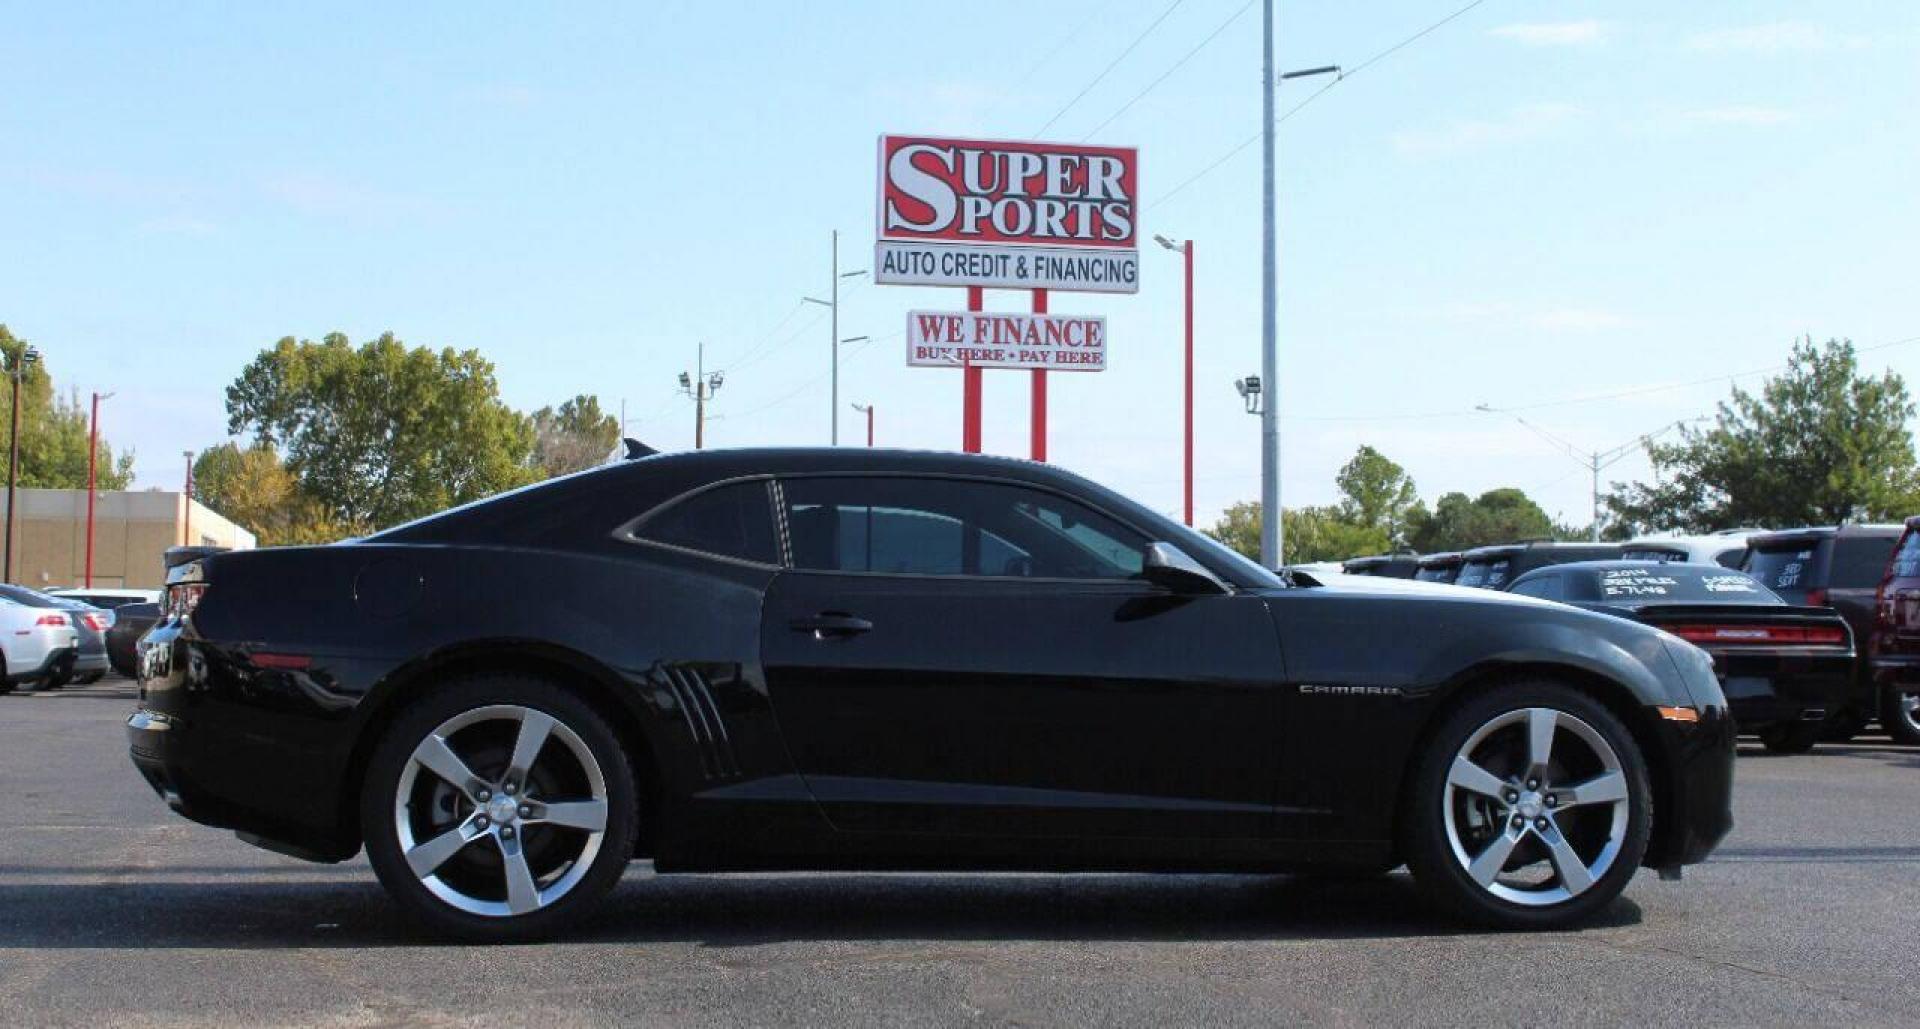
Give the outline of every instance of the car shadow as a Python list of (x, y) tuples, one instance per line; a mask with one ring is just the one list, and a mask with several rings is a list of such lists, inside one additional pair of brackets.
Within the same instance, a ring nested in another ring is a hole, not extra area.
[[(688, 943), (714, 947), (754, 946), (780, 942), (937, 940), (1260, 941), (1451, 936), (1477, 932), (1428, 914), (1404, 873), (1368, 881), (1333, 881), (1308, 877), (1225, 875), (838, 874), (652, 875), (637, 864), (633, 873), (560, 943)], [(369, 875), (365, 879), (292, 882), (170, 882), (132, 877), (92, 884), (0, 883), (0, 948), (275, 948), (420, 946), (439, 943), (404, 920)], [(1602, 913), (1593, 928), (1638, 924), (1643, 913), (1624, 897)]]

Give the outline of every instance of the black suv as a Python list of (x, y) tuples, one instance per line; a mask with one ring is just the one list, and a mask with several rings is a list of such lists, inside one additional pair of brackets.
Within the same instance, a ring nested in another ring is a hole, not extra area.
[(1463, 554), (1457, 551), (1428, 554), (1421, 556), (1418, 562), (1418, 569), (1414, 577), (1418, 581), (1446, 584), (1454, 584), (1464, 560)]
[(1413, 578), (1419, 566), (1419, 555), (1410, 551), (1388, 555), (1377, 555), (1353, 558), (1342, 563), (1342, 569), (1345, 574), (1352, 575), (1398, 578)]
[(1481, 547), (1466, 551), (1454, 583), (1459, 586), (1500, 590), (1517, 577), (1536, 568), (1572, 562), (1619, 559), (1623, 548), (1618, 544), (1533, 540), (1522, 542)]
[[(1856, 640), (1872, 639), (1877, 590), (1884, 577), (1894, 549), (1905, 529), (1900, 523), (1814, 527), (1778, 531), (1749, 538), (1747, 555), (1741, 569), (1790, 604), (1833, 608), (1847, 621)], [(1833, 739), (1844, 739), (1858, 732), (1878, 713), (1878, 698), (1870, 667), (1869, 648), (1863, 645), (1860, 649), (1848, 709), (1830, 723)]]

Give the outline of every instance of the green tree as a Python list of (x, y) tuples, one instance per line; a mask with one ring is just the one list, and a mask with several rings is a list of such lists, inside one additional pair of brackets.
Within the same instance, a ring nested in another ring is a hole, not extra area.
[[(87, 484), (91, 407), (75, 393), (63, 398), (56, 394), (44, 355), (41, 360), (24, 366), (20, 386), (19, 486), (30, 488), (84, 489)], [(100, 490), (128, 489), (133, 479), (133, 454), (129, 451), (116, 454), (103, 436), (95, 455), (95, 483)], [(0, 427), (0, 446), (11, 447), (11, 409), (14, 381), (11, 374), (0, 374)], [(4, 352), (6, 370), (22, 360), (28, 342), (14, 337), (5, 325), (0, 323), (0, 352)], [(6, 461), (6, 453), (0, 453), (0, 464)]]
[[(1384, 529), (1354, 525), (1334, 506), (1283, 509), (1282, 526), (1286, 562), (1291, 564), (1338, 560), (1387, 551), (1389, 542)], [(1259, 561), (1262, 518), (1259, 503), (1252, 501), (1231, 504), (1212, 528), (1204, 530), (1206, 534), (1254, 560)]]
[(1737, 387), (1719, 406), (1714, 426), (1702, 429), (1683, 428), (1678, 442), (1648, 447), (1655, 474), (1654, 484), (1617, 484), (1605, 502), (1622, 531), (1675, 530), (1701, 532), (1742, 525), (1781, 526), (1892, 518), (1920, 511), (1920, 479), (1909, 422), (1916, 410), (1902, 378), (1890, 371), (1878, 377), (1861, 376), (1853, 343), (1835, 339), (1817, 347), (1809, 337), (1795, 343), (1787, 369), (1751, 394)]
[(1362, 445), (1351, 460), (1342, 467), (1336, 477), (1336, 484), (1344, 499), (1339, 504), (1338, 513), (1341, 519), (1351, 525), (1380, 532), (1389, 540), (1402, 540), (1418, 504), (1416, 485), (1401, 466), (1370, 446)]
[(597, 397), (582, 394), (564, 402), (557, 407), (543, 407), (532, 415), (533, 444), (532, 465), (541, 475), (549, 477), (582, 470), (603, 463), (620, 440), (620, 424), (617, 418), (602, 411)]
[(519, 485), (534, 478), (528, 467), (533, 435), (529, 420), (501, 403), (492, 365), (473, 350), (408, 348), (390, 333), (355, 348), (343, 334), (330, 333), (318, 343), (286, 337), (260, 354), (226, 391), (231, 434), (251, 433), (256, 442), (285, 449), (286, 463), (304, 493), (322, 505), (329, 518), (351, 526), (379, 529)]
[(269, 444), (257, 443), (245, 449), (229, 442), (202, 451), (194, 463), (195, 497), (224, 516), (253, 532), (262, 546), (274, 546), (331, 542), (367, 531), (362, 527), (332, 519), (322, 505), (302, 492), (297, 481)]
[(1523, 539), (1554, 536), (1554, 526), (1548, 515), (1520, 489), (1508, 487), (1491, 490), (1471, 500), (1465, 493), (1451, 492), (1439, 497), (1430, 516), (1412, 526), (1408, 541), (1421, 552), (1449, 551)]

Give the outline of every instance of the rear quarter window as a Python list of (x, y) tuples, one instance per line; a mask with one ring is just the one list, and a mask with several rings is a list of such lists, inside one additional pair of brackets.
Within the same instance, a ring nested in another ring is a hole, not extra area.
[(1886, 536), (1841, 538), (1836, 544), (1829, 584), (1829, 588), (1871, 588), (1877, 586), (1884, 576), (1894, 549), (1894, 540)]
[(1890, 562), (1889, 574), (1895, 579), (1913, 579), (1920, 578), (1920, 530), (1909, 529), (1902, 538)]
[(768, 484), (763, 480), (732, 483), (706, 490), (671, 503), (667, 508), (646, 518), (632, 533), (637, 539), (717, 556), (765, 564), (779, 563)]

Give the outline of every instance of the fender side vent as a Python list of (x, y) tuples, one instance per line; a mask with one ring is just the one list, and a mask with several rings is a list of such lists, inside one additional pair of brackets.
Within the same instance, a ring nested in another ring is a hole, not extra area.
[(703, 775), (709, 779), (735, 778), (741, 774), (725, 721), (712, 694), (708, 677), (698, 666), (660, 664), (652, 677), (670, 694), (695, 745)]

